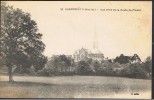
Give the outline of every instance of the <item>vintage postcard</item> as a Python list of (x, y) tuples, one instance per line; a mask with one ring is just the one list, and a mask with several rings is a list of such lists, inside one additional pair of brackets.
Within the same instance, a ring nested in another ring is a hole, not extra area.
[(152, 1), (1, 1), (1, 25), (0, 48), (0, 98), (100, 98), (147, 99), (151, 99), (152, 77)]

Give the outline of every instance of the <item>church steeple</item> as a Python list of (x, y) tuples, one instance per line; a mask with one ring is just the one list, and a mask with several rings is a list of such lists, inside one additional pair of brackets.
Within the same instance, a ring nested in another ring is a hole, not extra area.
[(98, 47), (98, 38), (96, 30), (96, 26), (94, 26), (94, 35), (93, 48), (91, 52), (94, 54), (101, 54), (101, 53)]
[(98, 42), (96, 29), (96, 24), (94, 27), (94, 38), (93, 45), (93, 49), (98, 49)]

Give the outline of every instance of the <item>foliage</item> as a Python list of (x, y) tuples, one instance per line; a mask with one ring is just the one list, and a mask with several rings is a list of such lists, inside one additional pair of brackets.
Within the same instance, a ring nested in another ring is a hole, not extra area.
[(54, 66), (58, 66), (56, 67), (61, 66), (70, 66), (71, 64), (71, 60), (69, 59), (64, 55), (61, 55), (54, 58)]
[(133, 63), (135, 64), (130, 64), (130, 66), (125, 68), (125, 69), (122, 70), (120, 74), (121, 74), (122, 77), (126, 77), (137, 78), (148, 78), (147, 74), (145, 70), (140, 67), (142, 66), (138, 63)]
[(119, 62), (117, 63), (124, 64), (129, 63), (130, 59), (130, 57), (128, 56), (124, 56), (122, 53), (120, 56), (115, 58), (114, 62)]
[(48, 61), (46, 66), (45, 69), (46, 71), (47, 69), (50, 74), (56, 74), (54, 75), (64, 73), (62, 74), (67, 73), (68, 73), (72, 70), (72, 66), (74, 66), (73, 63), (72, 59), (68, 57), (65, 55), (56, 55), (58, 56), (54, 55), (51, 59), (51, 60)]
[(1, 31), (0, 42), (0, 46), (1, 52), (0, 50), (1, 59), (5, 59), (5, 64), (8, 68), (9, 66), (9, 71), (10, 81), (13, 80), (12, 77), (12, 66), (14, 66), (22, 68), (25, 70), (26, 68), (30, 68), (33, 65), (36, 71), (43, 68), (47, 60), (45, 56), (41, 53), (44, 51), (45, 47), (44, 43), (41, 40), (42, 34), (38, 32), (37, 23), (33, 20), (31, 18), (30, 14), (28, 13), (23, 12), (21, 9), (14, 9), (13, 7), (9, 6), (7, 6), (5, 2), (1, 2)]
[(77, 71), (78, 73), (83, 75), (84, 73), (84, 75), (89, 74), (92, 72), (91, 67), (90, 69), (90, 64), (88, 62), (84, 61), (79, 61), (77, 64)]
[[(109, 76), (118, 76), (122, 77), (139, 78), (151, 78), (147, 75), (150, 74), (152, 66), (152, 62), (151, 58), (148, 57), (145, 62), (141, 62), (143, 63), (137, 61), (133, 61), (133, 63), (128, 63), (120, 64), (119, 62), (115, 62), (107, 60), (102, 61), (100, 62), (96, 60), (92, 60), (91, 58), (86, 58), (78, 62), (75, 62), (71, 59), (70, 59), (71, 65), (70, 62), (68, 67), (66, 62), (66, 64), (65, 65), (64, 61), (67, 62), (66, 58), (67, 59), (69, 59), (69, 57), (62, 55), (64, 56), (53, 56), (51, 60), (47, 62), (47, 67), (44, 73), (48, 72), (49, 73), (45, 75), (92, 75)], [(63, 68), (63, 71), (57, 69), (62, 68)], [(69, 68), (71, 68), (73, 69), (68, 71)], [(61, 60), (63, 59), (61, 58), (65, 58), (65, 60)], [(132, 57), (129, 58), (133, 58), (133, 55)]]
[(147, 72), (150, 77), (152, 76), (152, 61), (151, 57), (147, 57), (145, 61), (145, 62), (142, 63), (142, 68)]
[(141, 61), (140, 57), (136, 54), (134, 54), (131, 58), (131, 62), (141, 62)]
[(114, 60), (114, 62), (117, 62), (121, 64), (125, 64), (135, 62), (141, 62), (141, 61), (140, 57), (136, 54), (135, 54), (132, 56), (126, 56), (123, 54), (122, 53), (119, 57), (117, 56)]

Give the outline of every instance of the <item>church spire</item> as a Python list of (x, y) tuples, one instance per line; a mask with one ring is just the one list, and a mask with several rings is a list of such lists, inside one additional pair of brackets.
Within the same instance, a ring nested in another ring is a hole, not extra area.
[(96, 24), (94, 27), (94, 40), (93, 45), (93, 49), (98, 49), (98, 42), (96, 29)]

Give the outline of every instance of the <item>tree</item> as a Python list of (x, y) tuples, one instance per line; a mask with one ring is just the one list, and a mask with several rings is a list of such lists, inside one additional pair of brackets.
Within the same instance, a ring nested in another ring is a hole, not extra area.
[(56, 68), (53, 68), (59, 72), (58, 70), (60, 69), (61, 72), (66, 72), (67, 68), (68, 70), (71, 65), (71, 58), (70, 60), (67, 56), (66, 58), (66, 55), (61, 55), (59, 56), (54, 56), (53, 62), (53, 66)]
[(82, 60), (78, 62), (77, 65), (78, 66), (77, 71), (79, 74), (85, 74), (86, 75), (92, 72), (91, 67), (90, 69), (90, 64), (88, 62), (84, 61), (82, 61)]
[(125, 57), (122, 53), (120, 56), (115, 58), (114, 61), (115, 62), (117, 62), (121, 64), (125, 64), (130, 62), (131, 58), (132, 57), (126, 56)]
[(95, 73), (97, 73), (101, 72), (101, 68), (102, 70), (101, 66), (102, 67), (99, 61), (98, 62), (97, 60), (93, 62), (93, 65)]
[(39, 66), (44, 66), (47, 60), (45, 56), (41, 53), (44, 51), (45, 47), (44, 43), (41, 41), (42, 35), (41, 33), (38, 33), (37, 23), (33, 20), (31, 18), (30, 14), (28, 13), (23, 12), (21, 9), (14, 9), (13, 7), (9, 6), (4, 2), (1, 2), (1, 27), (0, 46), (1, 52), (0, 50), (1, 59), (5, 59), (5, 63), (8, 68), (9, 76), (9, 81), (13, 81), (12, 68), (12, 66), (19, 66), (23, 68), (29, 68), (33, 65), (36, 70), (43, 68)]
[(149, 76), (151, 76), (152, 70), (152, 61), (151, 57), (147, 57), (144, 63), (142, 63), (142, 68), (147, 72)]
[(141, 61), (140, 57), (136, 54), (134, 54), (131, 58), (131, 62), (136, 62), (134, 63), (138, 62), (142, 62)]
[(123, 72), (129, 77), (136, 78), (148, 78), (146, 71), (142, 68), (140, 63), (132, 63), (134, 64), (130, 64), (129, 67), (126, 67), (127, 71), (128, 72), (122, 71)]

